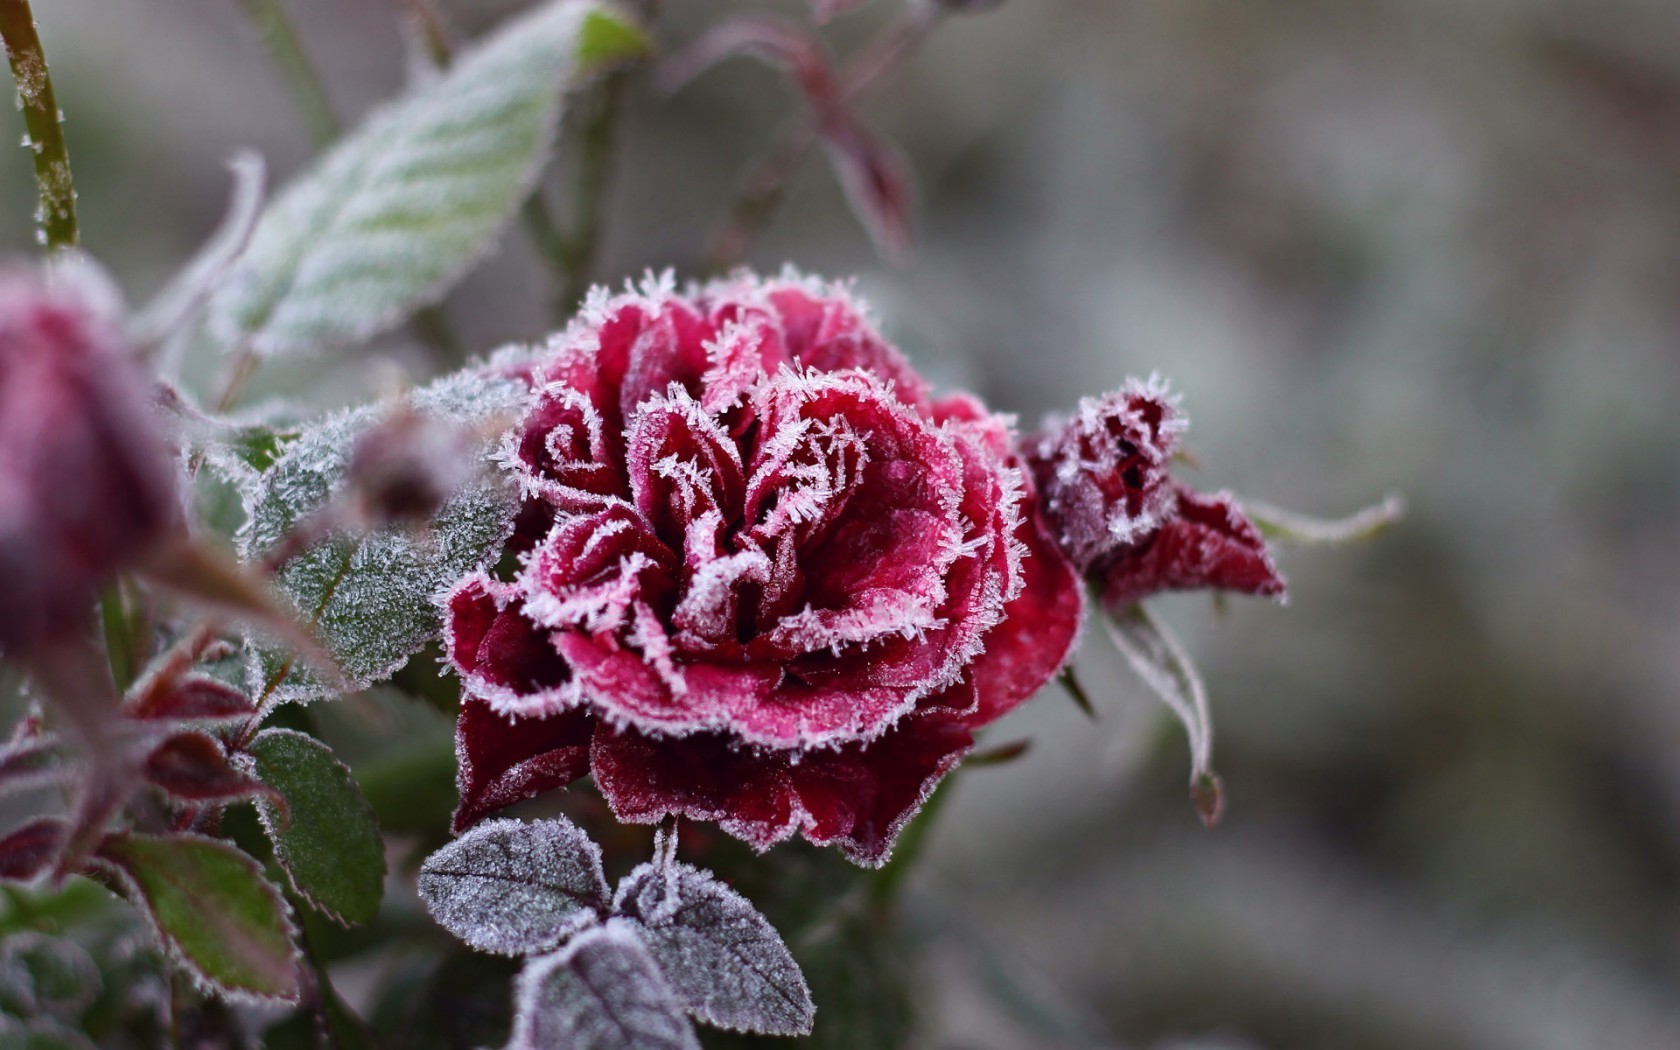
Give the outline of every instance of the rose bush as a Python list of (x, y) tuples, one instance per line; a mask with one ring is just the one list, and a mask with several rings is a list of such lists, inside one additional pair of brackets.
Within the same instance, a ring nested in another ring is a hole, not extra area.
[(590, 773), (619, 820), (648, 823), (672, 813), (713, 822), (761, 850), (796, 833), (868, 865), (884, 862), (899, 828), (973, 743), (972, 733), (1032, 694), (1064, 665), (1079, 627), (1083, 597), (1075, 571), (1030, 511), (1033, 484), (1018, 462), (1011, 424), (964, 395), (936, 398), (844, 289), (791, 275), (773, 280), (741, 276), (679, 294), (663, 283), (614, 297), (597, 292), (573, 326), (528, 360), (506, 365), (532, 384), (531, 406), (506, 440), (502, 459), (528, 499), (514, 573), (465, 578), (446, 597), (446, 653), (465, 685), (458, 737), (461, 798), (457, 830), (496, 809)]

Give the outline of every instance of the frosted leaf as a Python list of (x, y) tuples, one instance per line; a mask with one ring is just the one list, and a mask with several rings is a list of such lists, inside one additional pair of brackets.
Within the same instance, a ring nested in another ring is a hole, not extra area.
[(295, 946), (298, 935), (281, 892), (264, 878), (260, 865), (229, 843), (193, 834), (154, 835), (130, 834), (108, 837), (98, 851), (98, 861), (112, 873), (152, 927), (164, 949), (205, 989), (233, 1002), (298, 1002), (302, 993), (300, 962)]
[[(494, 560), (511, 531), (518, 498), (498, 473), (485, 470), (448, 499), (423, 533), (387, 528), (359, 535), (332, 534), (287, 561), (274, 579), (336, 659), (348, 684), (359, 689), (388, 676), (441, 630), (435, 596), (448, 585)], [(304, 427), (250, 487), (245, 523), (237, 537), (242, 556), (254, 561), (340, 493), (356, 437), (381, 421), (390, 410), (387, 406), (361, 406)], [(407, 403), (415, 412), (464, 428), (477, 428), (516, 409), (525, 394), (519, 383), (461, 372), (410, 393)], [(308, 702), (335, 692), (305, 666), (290, 666), (285, 655), (259, 651), (253, 688), (274, 701)]]
[(1109, 613), (1102, 618), (1114, 643), (1136, 673), (1181, 721), (1188, 735), (1192, 762), (1191, 796), (1205, 824), (1210, 826), (1218, 822), (1223, 810), (1223, 786), (1211, 766), (1213, 731), (1205, 687), (1194, 665), (1178, 640), (1140, 604)]
[(700, 1050), (699, 1042), (680, 1005), (634, 926), (623, 920), (614, 920), (573, 938), (562, 951), (530, 961), (521, 972), (516, 987), (514, 1031), (507, 1050)]
[(555, 0), (509, 22), (438, 78), (374, 113), (291, 184), (262, 216), (247, 251), (209, 305), (209, 331), (227, 346), (277, 354), (358, 342), (398, 323), (418, 308), (437, 300), (486, 252), (532, 188), (555, 137), (563, 91), (586, 82), (596, 71), (645, 47), (640, 35), (609, 4), (595, 0)]
[(432, 854), (421, 867), (417, 889), (434, 919), (470, 946), (481, 951), (512, 956), (551, 950), (572, 934), (597, 922), (611, 899), (602, 869), (600, 849), (579, 828), (562, 818), (528, 823), (504, 819), (482, 823)]
[(1320, 519), (1252, 501), (1244, 501), (1243, 510), (1266, 539), (1303, 545), (1331, 545), (1355, 542), (1370, 538), (1398, 521), (1404, 513), (1404, 502), (1400, 496), (1391, 494), (1379, 502), (1340, 519)]
[(37, 1018), (27, 1021), (0, 1015), (0, 1045), (15, 1050), (98, 1050), (85, 1035), (52, 1019), (46, 1018)]
[(614, 910), (638, 921), (648, 946), (685, 1009), (702, 1023), (735, 1031), (792, 1036), (810, 1033), (815, 1010), (805, 978), (777, 932), (747, 899), (706, 872), (681, 862), (643, 863), (619, 884)]

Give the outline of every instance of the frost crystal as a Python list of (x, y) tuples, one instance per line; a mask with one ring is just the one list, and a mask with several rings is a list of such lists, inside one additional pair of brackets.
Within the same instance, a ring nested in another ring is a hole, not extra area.
[(776, 931), (748, 900), (706, 872), (686, 864), (666, 861), (642, 864), (619, 884), (614, 909), (638, 920), (648, 946), (678, 998), (692, 1016), (703, 1023), (736, 1031), (792, 1036), (810, 1033), (815, 1010), (805, 978)]
[(518, 978), (514, 1029), (508, 1050), (700, 1050), (698, 1039), (657, 965), (631, 924), (613, 919), (572, 939), (563, 950), (528, 962)]
[(510, 956), (550, 950), (576, 931), (600, 921), (611, 898), (601, 866), (601, 851), (579, 828), (561, 819), (528, 824), (512, 820), (496, 820), (480, 825), (431, 855), (422, 867), (418, 881), (419, 892), (432, 916), (449, 931), (478, 950)]
[(678, 295), (658, 280), (616, 297), (594, 293), (572, 327), (526, 361), (500, 363), (534, 390), (526, 415), (502, 442), (501, 458), (527, 498), (513, 576), (463, 575), (446, 596), (446, 649), (466, 692), (459, 730), (463, 805), (456, 822), (582, 775), (588, 767), (619, 819), (651, 823), (672, 812), (715, 822), (761, 849), (796, 833), (871, 865), (883, 862), (902, 824), (972, 743), (971, 733), (1034, 693), (1065, 661), (1082, 615), (1076, 575), (1030, 514), (1034, 488), (1015, 454), (1012, 425), (966, 396), (937, 399), (844, 289), (791, 274), (770, 281), (743, 274)]

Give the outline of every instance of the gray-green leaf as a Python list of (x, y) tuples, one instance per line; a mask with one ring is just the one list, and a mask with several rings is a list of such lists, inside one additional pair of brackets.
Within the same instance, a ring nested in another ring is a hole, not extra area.
[(266, 798), (258, 798), (258, 809), (275, 849), (275, 856), (295, 891), (317, 910), (346, 925), (367, 923), (375, 917), (381, 900), (386, 869), (383, 845), (375, 815), (349, 771), (320, 740), (292, 730), (272, 728), (260, 732), (248, 746), (256, 777), (279, 792), (286, 802), (285, 812)]
[(208, 305), (209, 331), (227, 347), (277, 354), (357, 342), (400, 322), (418, 308), (436, 301), (486, 252), (532, 188), (554, 139), (563, 92), (645, 46), (639, 29), (605, 0), (553, 0), (503, 26), (438, 78), (377, 111), (292, 182), (261, 217), (247, 251)]
[(614, 910), (631, 917), (641, 926), (643, 938), (679, 1000), (694, 1018), (709, 1025), (737, 1031), (774, 1035), (805, 1035), (810, 1033), (815, 1010), (805, 978), (777, 932), (746, 898), (704, 871), (687, 864), (656, 861), (641, 865), (619, 884)]
[(520, 974), (516, 987), (514, 1031), (507, 1050), (541, 1050), (561, 1046), (573, 1050), (700, 1050), (700, 1044), (673, 993), (632, 925), (624, 920), (613, 920), (576, 936), (559, 952), (531, 960)]
[[(274, 580), (331, 653), (350, 688), (361, 688), (389, 676), (440, 631), (435, 595), (446, 585), (496, 559), (512, 528), (518, 496), (498, 471), (487, 470), (456, 492), (441, 508), (422, 535), (391, 527), (356, 535), (336, 533), (304, 549), (278, 571)], [(294, 527), (327, 505), (340, 491), (355, 438), (388, 414), (382, 406), (361, 406), (305, 427), (251, 487), (245, 523), (238, 536), (242, 557), (258, 559)], [(408, 395), (414, 410), (463, 427), (482, 428), (487, 421), (514, 413), (525, 394), (521, 384), (465, 372), (448, 376)], [(270, 702), (308, 702), (334, 693), (334, 686), (279, 653), (267, 649), (258, 653), (255, 688)]]
[(478, 951), (515, 955), (550, 950), (574, 932), (598, 922), (610, 900), (599, 849), (581, 829), (561, 818), (527, 823), (507, 819), (484, 822), (431, 855), (422, 866), (418, 881), (419, 894), (437, 922)]
[(229, 844), (202, 836), (183, 834), (160, 836), (134, 834), (107, 839), (98, 856), (115, 869), (170, 954), (201, 982), (229, 998), (296, 1002), (300, 995), (299, 960), (295, 948), (296, 932), (280, 892), (263, 877), (259, 864)]

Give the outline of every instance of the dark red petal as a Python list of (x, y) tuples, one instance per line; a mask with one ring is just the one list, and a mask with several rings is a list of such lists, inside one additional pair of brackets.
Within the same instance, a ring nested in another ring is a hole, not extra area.
[(1142, 542), (1121, 550), (1109, 564), (1097, 567), (1102, 579), (1102, 600), (1110, 608), (1121, 608), (1162, 590), (1218, 589), (1278, 598), (1286, 593), (1286, 583), (1276, 569), (1258, 529), (1242, 514), (1231, 494), (1223, 492), (1204, 496), (1178, 485), (1175, 515)]
[(888, 383), (899, 401), (926, 416), (930, 411), (928, 386), (898, 350), (881, 338), (869, 322), (860, 305), (836, 290), (820, 295), (799, 284), (772, 285), (768, 297), (782, 318), (788, 355), (802, 367), (822, 372), (860, 371)]
[(250, 715), (255, 709), (255, 703), (245, 693), (206, 675), (188, 674), (162, 684), (162, 688), (146, 690), (127, 710), (128, 716), (139, 719), (228, 719)]
[(1039, 690), (1066, 665), (1076, 645), (1084, 615), (1084, 591), (1076, 571), (1034, 516), (1020, 526), (1015, 534), (1027, 547), (1022, 566), (1024, 582), (1021, 592), (1004, 608), (1004, 619), (985, 636), (983, 653), (969, 666), (965, 679), (977, 690), (977, 709), (963, 720), (967, 726), (978, 728), (995, 720)]
[(618, 820), (630, 823), (655, 823), (672, 813), (694, 820), (718, 822), (726, 831), (762, 851), (790, 836), (798, 826), (799, 813), (783, 757), (762, 757), (747, 749), (734, 747), (725, 737), (710, 733), (678, 738), (654, 739), (631, 730), (619, 731), (603, 723), (597, 728), (592, 749), (592, 768), (596, 783)]
[(512, 604), (512, 589), (480, 574), (464, 579), (445, 600), (445, 651), (454, 667), (473, 692), (505, 710), (521, 709), (526, 714), (546, 713), (575, 701), (575, 685), (571, 669), (553, 646), (548, 633), (526, 618)]
[(854, 863), (874, 867), (886, 862), (897, 837), (946, 773), (953, 769), (972, 746), (972, 737), (965, 727), (935, 718), (907, 719), (878, 740), (866, 744), (808, 752), (787, 771), (804, 814), (801, 831), (806, 839), (817, 845), (836, 844)]
[(143, 770), (146, 779), (174, 797), (195, 802), (229, 801), (259, 794), (274, 794), (273, 790), (254, 778), (233, 768), (221, 744), (210, 736), (196, 731), (173, 735), (156, 747), (146, 759)]
[(1052, 534), (1083, 571), (1128, 544), (1139, 542), (1171, 515), (1175, 497), (1168, 470), (1171, 454), (1184, 423), (1164, 385), (1154, 378), (1148, 382), (1133, 380), (1125, 387), (1096, 398), (1083, 398), (1074, 417), (1053, 427), (1028, 444), (1027, 456), (1041, 494), (1043, 512)]
[(19, 827), (0, 840), (0, 880), (29, 881), (44, 872), (54, 859), (65, 840), (67, 831), (64, 821), (54, 818), (38, 818)]
[(576, 709), (545, 717), (515, 719), (496, 713), (487, 702), (466, 696), (461, 706), (456, 731), (458, 806), (452, 819), (452, 830), (457, 834), (492, 812), (550, 790), (561, 788), (589, 772), (590, 743), (595, 722), (586, 710)]
[(596, 782), (619, 821), (652, 824), (671, 814), (718, 823), (724, 830), (762, 851), (798, 832), (815, 845), (838, 845), (854, 862), (872, 866), (884, 863), (899, 832), (941, 779), (973, 744), (967, 728), (935, 719), (917, 718), (906, 721), (875, 742), (801, 753), (794, 763), (786, 752), (759, 752), (732, 746), (725, 737), (709, 734), (676, 739), (657, 739), (600, 726), (593, 745), (593, 769)]

